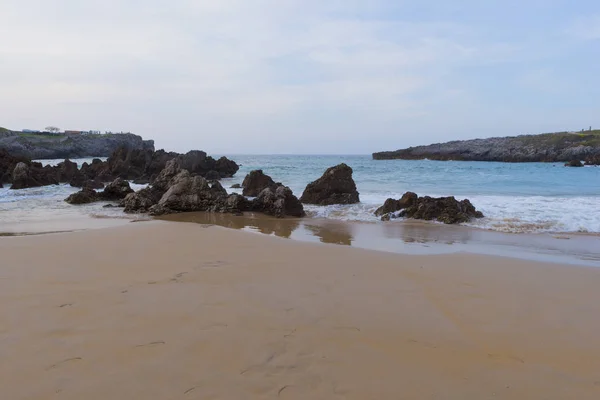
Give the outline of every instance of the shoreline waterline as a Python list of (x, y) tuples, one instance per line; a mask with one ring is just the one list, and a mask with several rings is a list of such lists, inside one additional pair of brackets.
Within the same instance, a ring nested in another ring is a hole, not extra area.
[(320, 218), (292, 218), (278, 219), (254, 213), (248, 213), (243, 216), (200, 212), (167, 215), (156, 219), (165, 221), (195, 223), (203, 225), (214, 225), (253, 233), (257, 233), (305, 242), (332, 244), (402, 254), (421, 255), (466, 253), (506, 257), (535, 261), (600, 267), (600, 252), (594, 252), (597, 236), (580, 234), (516, 234), (491, 231), (468, 226), (456, 225), (451, 226), (415, 220), (400, 220), (376, 223), (349, 221), (342, 221)]

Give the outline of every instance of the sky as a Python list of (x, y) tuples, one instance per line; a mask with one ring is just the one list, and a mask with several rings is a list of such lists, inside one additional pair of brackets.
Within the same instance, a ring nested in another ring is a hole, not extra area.
[(600, 2), (596, 0), (411, 0), (0, 0), (0, 125), (12, 129), (41, 129), (50, 125), (72, 130), (130, 131), (156, 141), (156, 147), (179, 151), (201, 149), (216, 154), (361, 154), (458, 139), (572, 130), (600, 126)]

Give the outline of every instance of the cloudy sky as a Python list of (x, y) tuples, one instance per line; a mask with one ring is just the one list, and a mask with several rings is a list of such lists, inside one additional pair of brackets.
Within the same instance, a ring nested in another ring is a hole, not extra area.
[(586, 0), (249, 0), (0, 0), (0, 127), (39, 129), (52, 124), (64, 129), (87, 129), (131, 131), (156, 140), (157, 147), (181, 151), (196, 148), (219, 154), (259, 153), (333, 153), (358, 154), (455, 139), (579, 129), (600, 124), (600, 1)]

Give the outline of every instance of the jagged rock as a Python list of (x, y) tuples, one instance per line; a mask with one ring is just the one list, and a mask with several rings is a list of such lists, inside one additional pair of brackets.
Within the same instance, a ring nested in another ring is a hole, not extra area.
[(175, 178), (181, 171), (179, 159), (173, 159), (168, 161), (163, 169), (154, 180), (152, 185), (137, 192), (128, 194), (120, 204), (126, 213), (144, 213), (149, 212), (150, 208), (158, 203), (170, 186), (171, 180)]
[(235, 189), (239, 189), (243, 187), (238, 183), (239, 184), (234, 184), (229, 188)]
[(207, 173), (206, 172), (205, 178), (210, 181), (214, 180), (218, 180), (221, 179), (220, 173), (214, 170), (212, 170)]
[(186, 170), (182, 170), (170, 181), (170, 187), (157, 204), (150, 209), (151, 215), (159, 215), (176, 212), (202, 211), (223, 212), (225, 202), (228, 196), (224, 188), (217, 181), (211, 184), (204, 178), (200, 176), (193, 176)]
[(579, 160), (572, 160), (566, 163), (565, 164), (566, 167), (582, 167), (585, 165)]
[(75, 178), (76, 176), (81, 175), (79, 171), (77, 163), (73, 162), (68, 159), (66, 159), (57, 165), (58, 173), (58, 182), (69, 182)]
[(83, 174), (78, 174), (73, 177), (69, 183), (73, 187), (81, 187), (79, 188), (87, 187), (93, 189), (102, 189), (106, 186), (101, 181), (93, 179), (87, 179)]
[(19, 162), (13, 171), (12, 178), (12, 184), (11, 189), (15, 190), (20, 189), (43, 186), (53, 184), (58, 184), (58, 180), (56, 178), (56, 171), (50, 166), (43, 167), (41, 163), (33, 162), (28, 165), (23, 162)]
[(150, 188), (144, 188), (137, 192), (128, 194), (118, 205), (124, 207), (124, 212), (129, 213), (145, 213), (149, 211), (151, 207), (158, 203), (161, 197), (158, 192), (154, 191)]
[(325, 205), (342, 204), (353, 204), (359, 202), (359, 194), (356, 188), (356, 185), (352, 177), (353, 169), (343, 163), (326, 170), (322, 177), (315, 181), (308, 184), (300, 199), (301, 202), (307, 204)]
[[(403, 195), (401, 199), (397, 200), (389, 198), (385, 201), (384, 205), (379, 208), (375, 211), (375, 216), (382, 216), (393, 213), (413, 205), (418, 201), (418, 195), (412, 192), (408, 192)], [(389, 220), (389, 215), (387, 219)]]
[(23, 162), (27, 164), (31, 161), (23, 157), (18, 157), (8, 153), (6, 150), (0, 148), (0, 183), (12, 183), (12, 174), (16, 166), (19, 162)]
[(226, 178), (231, 177), (235, 175), (239, 169), (238, 164), (231, 160), (225, 157), (221, 157), (216, 161), (215, 166), (215, 170), (220, 172), (221, 177)]
[(409, 207), (402, 209), (399, 215), (401, 217), (426, 220), (434, 220), (448, 224), (464, 223), (469, 221), (474, 218), (482, 218), (483, 214), (475, 209), (468, 199), (460, 201), (456, 200), (453, 196), (449, 197), (434, 198), (427, 196), (420, 197)]
[(86, 180), (88, 181), (84, 182), (82, 187), (84, 187), (94, 189), (102, 189), (105, 187), (104, 183), (101, 182), (97, 180)]
[(306, 215), (305, 214), (302, 203), (293, 194), (292, 190), (288, 187), (281, 185), (275, 189), (268, 187), (262, 190), (253, 202), (253, 210), (281, 218), (285, 216), (302, 217)]
[(67, 203), (75, 205), (92, 203), (100, 200), (99, 194), (92, 189), (88, 188), (84, 188), (80, 191), (72, 194), (65, 199)]
[(110, 201), (124, 199), (127, 195), (134, 192), (131, 188), (128, 182), (121, 178), (118, 178), (106, 186), (100, 194), (100, 199)]
[(257, 197), (265, 188), (271, 188), (276, 189), (278, 185), (276, 184), (270, 176), (264, 174), (262, 170), (254, 170), (249, 173), (245, 178), (242, 183), (243, 193), (244, 196)]

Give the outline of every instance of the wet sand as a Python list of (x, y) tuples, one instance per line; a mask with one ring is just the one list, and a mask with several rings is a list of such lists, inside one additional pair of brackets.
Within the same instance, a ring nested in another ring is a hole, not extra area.
[(401, 255), (342, 246), (326, 246), (195, 224), (152, 221), (111, 228), (50, 235), (0, 238), (0, 399), (428, 399), (600, 399), (600, 318), (600, 269), (548, 264), (469, 254), (433, 255)]
[(449, 254), (463, 252), (497, 256), (512, 257), (527, 260), (600, 267), (600, 236), (589, 234), (524, 234), (505, 233), (458, 225), (448, 225), (416, 220), (399, 220), (387, 222), (355, 222), (316, 218), (296, 219), (292, 218), (278, 219), (255, 213), (247, 213), (243, 216), (236, 216), (229, 214), (195, 212), (169, 215), (160, 218), (168, 221), (191, 222), (207, 225), (212, 224), (225, 227), (308, 242), (334, 244), (404, 254)]

